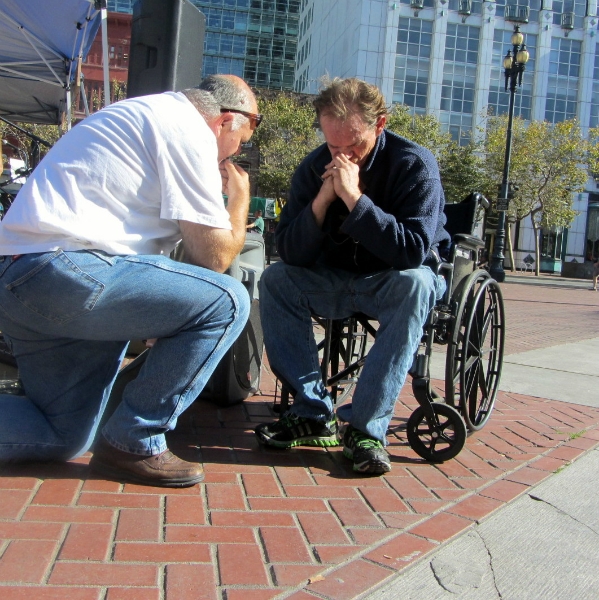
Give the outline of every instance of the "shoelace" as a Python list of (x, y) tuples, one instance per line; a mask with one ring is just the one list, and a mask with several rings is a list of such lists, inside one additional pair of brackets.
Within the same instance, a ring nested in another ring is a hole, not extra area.
[(369, 437), (365, 434), (355, 429), (351, 433), (353, 440), (355, 445), (365, 449), (381, 448), (381, 443), (377, 440), (375, 440)]
[(297, 425), (300, 421), (301, 417), (295, 416), (297, 415), (286, 415), (281, 418), (280, 421), (282, 425), (289, 427)]
[[(283, 416), (280, 420), (281, 424), (287, 427), (293, 427), (298, 425), (309, 421), (309, 419), (290, 414)], [(334, 421), (324, 424), (328, 427), (330, 427)]]

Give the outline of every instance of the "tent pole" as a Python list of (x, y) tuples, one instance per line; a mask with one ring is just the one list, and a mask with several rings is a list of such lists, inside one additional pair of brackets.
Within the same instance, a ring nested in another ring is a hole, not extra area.
[(110, 94), (109, 71), (108, 41), (107, 26), (107, 15), (106, 2), (102, 0), (101, 17), (102, 45), (103, 51), (103, 64), (104, 86), (104, 106), (108, 106), (111, 102)]
[(85, 115), (86, 117), (90, 115), (88, 102), (84, 85), (84, 82), (83, 75), (81, 75), (81, 81), (80, 90), (82, 101), (83, 102)]
[(72, 109), (71, 104), (72, 100), (71, 93), (71, 88), (66, 89), (66, 106), (67, 112), (66, 123), (66, 127), (67, 131), (71, 129), (72, 123)]

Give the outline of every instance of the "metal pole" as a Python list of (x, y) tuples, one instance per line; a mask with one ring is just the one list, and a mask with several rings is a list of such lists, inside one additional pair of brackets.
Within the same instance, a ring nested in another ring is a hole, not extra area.
[[(510, 95), (508, 113), (508, 123), (507, 127), (503, 174), (499, 199), (506, 203), (508, 197), (509, 177), (511, 156), (512, 134), (512, 128), (514, 109), (516, 85), (516, 72), (510, 75)], [(506, 210), (499, 210), (494, 247), (489, 270), (491, 275), (499, 284), (505, 280), (504, 261), (505, 238), (506, 234), (505, 230), (506, 214)]]
[(101, 17), (102, 51), (103, 49), (103, 75), (104, 97), (104, 101), (103, 106), (105, 107), (111, 104), (110, 86), (109, 77), (109, 57), (108, 44), (107, 21), (107, 12), (105, 0), (102, 0)]
[(506, 212), (508, 208), (509, 196), (509, 183), (512, 137), (512, 132), (516, 87), (522, 84), (522, 75), (525, 69), (525, 64), (528, 59), (528, 55), (519, 26), (516, 24), (512, 38), (513, 49), (507, 55), (504, 61), (506, 90), (509, 82), (509, 93), (508, 122), (506, 136), (506, 143), (502, 181), (497, 205), (498, 219), (493, 252), (489, 267), (489, 271), (492, 277), (500, 283), (505, 280), (504, 261), (504, 252), (506, 236)]

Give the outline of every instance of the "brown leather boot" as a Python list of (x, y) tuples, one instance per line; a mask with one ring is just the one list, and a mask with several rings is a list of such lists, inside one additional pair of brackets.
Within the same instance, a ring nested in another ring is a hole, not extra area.
[(201, 464), (184, 461), (167, 450), (160, 454), (152, 456), (137, 455), (122, 451), (109, 444), (101, 435), (90, 459), (90, 467), (95, 473), (120, 481), (162, 487), (188, 487), (200, 482), (204, 479), (204, 472)]

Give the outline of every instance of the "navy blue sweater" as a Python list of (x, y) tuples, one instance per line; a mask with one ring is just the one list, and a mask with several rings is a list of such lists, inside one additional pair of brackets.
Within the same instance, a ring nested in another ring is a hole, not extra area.
[(283, 261), (291, 265), (309, 267), (317, 262), (356, 273), (371, 273), (391, 268), (401, 270), (419, 267), (428, 258), (431, 247), (444, 256), (449, 246), (450, 236), (445, 230), (444, 199), (437, 162), (430, 151), (385, 129), (378, 138), (372, 153), (360, 171), (362, 195), (351, 213), (338, 197), (329, 208), (321, 231), (317, 225), (311, 209), (311, 204), (322, 184), (321, 176), (332, 157), (325, 143), (313, 151), (301, 162), (294, 175), (288, 201), (282, 211), (280, 221), (275, 234), (278, 252)]

